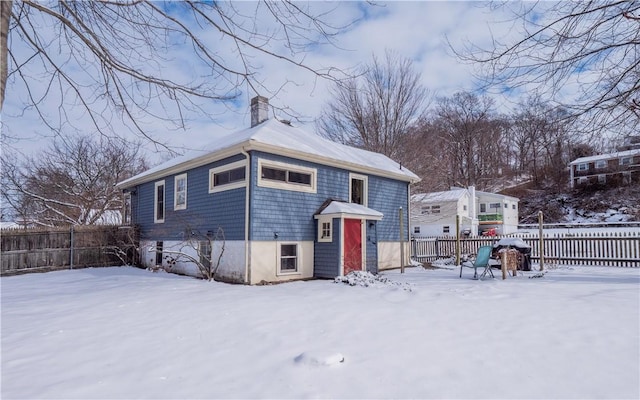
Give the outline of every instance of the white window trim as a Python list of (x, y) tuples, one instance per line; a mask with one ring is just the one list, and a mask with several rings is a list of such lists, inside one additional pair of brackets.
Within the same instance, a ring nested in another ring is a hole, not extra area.
[[(317, 170), (312, 168), (270, 160), (258, 159), (258, 175), (257, 186), (262, 187), (285, 190), (309, 193), (317, 193)], [(262, 168), (264, 167), (282, 169), (289, 171), (303, 173), (311, 175), (311, 181), (310, 185), (276, 181), (265, 179), (262, 178)]]
[[(209, 170), (209, 184), (208, 193), (214, 193), (239, 188), (246, 187), (248, 174), (247, 171), (247, 164), (246, 160), (243, 160), (213, 168)], [(234, 182), (227, 184), (216, 186), (214, 186), (214, 175), (226, 171), (235, 169), (245, 167), (245, 179), (241, 181)]]
[[(302, 259), (302, 247), (300, 243), (294, 242), (277, 242), (277, 263), (276, 276), (301, 275), (301, 267), (300, 263)], [(281, 271), (281, 253), (282, 245), (296, 245), (296, 271)]]
[[(333, 241), (333, 236), (332, 238), (333, 230), (333, 218), (331, 217), (322, 217), (322, 216), (318, 218), (318, 224), (317, 241), (319, 242), (328, 243)], [(328, 237), (324, 237), (322, 236), (323, 230), (323, 223), (329, 223), (329, 235)]]
[(606, 183), (606, 175), (604, 174), (600, 174), (597, 176), (598, 182), (599, 183), (603, 184)]
[[(154, 223), (162, 223), (165, 221), (166, 213), (166, 188), (165, 181), (163, 180), (161, 181), (155, 182), (154, 189)], [(163, 212), (163, 219), (157, 219), (158, 211), (158, 199), (157, 194), (159, 185), (164, 187), (163, 192), (163, 197), (162, 201), (164, 209)]]
[(594, 165), (596, 169), (603, 169), (607, 168), (608, 164), (607, 160), (596, 160)]
[[(184, 174), (176, 175), (174, 178), (174, 210), (183, 210), (187, 208), (187, 175), (185, 172)], [(184, 204), (180, 204), (180, 205), (177, 203), (178, 199), (178, 186), (177, 181), (183, 179), (184, 179), (185, 183), (184, 190)]]
[(131, 192), (125, 192), (123, 195), (123, 208), (122, 221), (123, 225), (128, 226), (132, 224), (132, 196)]
[[(619, 165), (631, 165), (632, 163), (632, 157), (621, 157), (619, 160)], [(625, 163), (625, 160), (627, 160), (629, 161)]]
[(352, 180), (355, 179), (362, 180), (363, 182), (363, 204), (361, 204), (365, 207), (368, 207), (368, 176), (359, 174), (351, 173), (349, 173), (349, 202), (351, 202), (352, 196)]
[(579, 171), (584, 171), (588, 170), (588, 164), (586, 163), (579, 163), (581, 164), (577, 164), (577, 166), (576, 170)]

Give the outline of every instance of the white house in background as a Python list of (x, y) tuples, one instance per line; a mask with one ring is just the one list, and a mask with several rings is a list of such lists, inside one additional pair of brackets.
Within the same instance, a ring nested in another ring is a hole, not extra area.
[(518, 207), (519, 199), (499, 194), (477, 191), (472, 185), (468, 188), (452, 188), (448, 191), (416, 194), (411, 197), (412, 204), (411, 213), (411, 231), (414, 236), (456, 236), (456, 215), (460, 216), (460, 234), (474, 236), (486, 231), (494, 230), (497, 235), (512, 233), (516, 231), (518, 226)]

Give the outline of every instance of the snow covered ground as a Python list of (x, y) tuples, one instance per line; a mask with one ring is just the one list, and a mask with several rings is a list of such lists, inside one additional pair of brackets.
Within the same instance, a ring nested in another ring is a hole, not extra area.
[(474, 281), (470, 269), (459, 279), (459, 270), (410, 268), (403, 274), (394, 270), (383, 274), (381, 279), (354, 279), (339, 283), (324, 280), (251, 287), (218, 283), (127, 267), (114, 267), (35, 274), (2, 278), (1, 398), (7, 399), (242, 398), (573, 398), (639, 399), (640, 395), (640, 269), (589, 267), (562, 268), (549, 271), (544, 277), (533, 279), (534, 272), (515, 278)]

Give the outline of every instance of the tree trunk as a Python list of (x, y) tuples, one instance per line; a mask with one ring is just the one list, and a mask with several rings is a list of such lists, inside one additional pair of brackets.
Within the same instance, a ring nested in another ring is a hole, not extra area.
[(1, 112), (5, 96), (5, 91), (8, 72), (8, 35), (10, 18), (12, 6), (12, 0), (8, 0), (4, 1), (0, 1), (0, 110)]

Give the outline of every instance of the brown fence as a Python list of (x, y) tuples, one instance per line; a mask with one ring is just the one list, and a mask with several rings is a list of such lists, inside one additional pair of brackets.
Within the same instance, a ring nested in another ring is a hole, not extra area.
[(10, 275), (28, 272), (40, 272), (64, 269), (131, 264), (136, 261), (137, 230), (130, 227), (108, 226), (74, 226), (76, 227), (54, 228), (8, 229), (0, 231), (0, 238), (1, 266), (0, 275)]
[[(607, 266), (640, 267), (640, 232), (603, 232), (595, 233), (556, 234), (543, 235), (543, 256), (549, 262), (559, 264), (600, 265)], [(429, 262), (437, 259), (449, 257), (456, 254), (456, 237), (423, 238), (415, 236), (412, 240), (412, 254), (415, 259), (422, 262)], [(481, 245), (492, 245), (503, 237), (475, 237), (460, 239), (460, 254), (475, 254)], [(518, 237), (532, 247), (531, 256), (532, 260), (540, 260), (540, 243), (538, 235), (523, 235)]]

